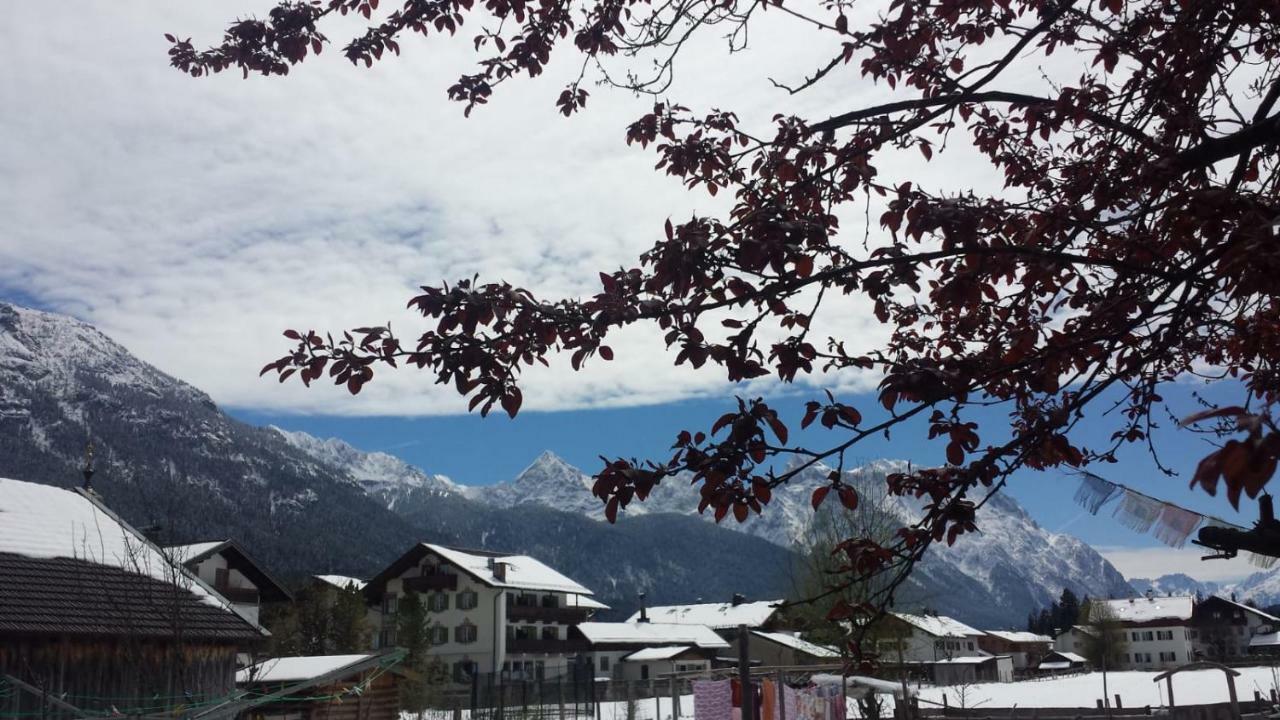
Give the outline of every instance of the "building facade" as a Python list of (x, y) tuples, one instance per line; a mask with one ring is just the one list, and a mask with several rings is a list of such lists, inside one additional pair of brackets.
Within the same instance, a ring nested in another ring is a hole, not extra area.
[(981, 650), (994, 655), (1008, 655), (1011, 659), (1014, 670), (1024, 670), (1035, 667), (1043, 657), (1054, 649), (1055, 639), (1048, 636), (1024, 631), (1005, 631), (994, 630), (986, 631), (978, 639), (978, 645)]
[(400, 604), (413, 594), (425, 605), (431, 630), (431, 653), (446, 664), (455, 682), (466, 683), (477, 673), (501, 674), (513, 679), (537, 680), (561, 677), (569, 671), (571, 657), (585, 648), (585, 644), (569, 637), (569, 628), (588, 619), (600, 604), (589, 600), (592, 591), (531, 557), (421, 543), (416, 545), (363, 588), (378, 649), (396, 646)]
[(1195, 606), (1192, 617), (1191, 632), (1196, 658), (1219, 662), (1238, 660), (1248, 656), (1256, 638), (1264, 637), (1280, 629), (1280, 619), (1259, 609), (1218, 596), (1211, 596)]
[(253, 622), (258, 623), (262, 605), (277, 602), (287, 602), (293, 599), (291, 593), (268, 573), (237, 543), (231, 539), (168, 547), (164, 550), (174, 561), (182, 565), (223, 596)]
[(1195, 600), (1190, 596), (1159, 597), (1149, 594), (1143, 597), (1098, 601), (1106, 604), (1112, 617), (1116, 619), (1125, 634), (1125, 643), (1120, 655), (1118, 670), (1148, 670), (1172, 668), (1193, 661), (1195, 656), (1192, 622)]

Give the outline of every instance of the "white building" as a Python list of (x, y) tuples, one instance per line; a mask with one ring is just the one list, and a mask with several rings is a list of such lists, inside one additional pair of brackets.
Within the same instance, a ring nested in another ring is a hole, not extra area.
[(1126, 633), (1126, 646), (1120, 657), (1120, 670), (1139, 670), (1166, 669), (1191, 662), (1194, 658), (1194, 644), (1191, 627), (1195, 600), (1190, 596), (1161, 597), (1149, 595), (1145, 597), (1099, 601), (1107, 606), (1112, 616), (1118, 620)]
[(984, 633), (949, 617), (934, 615), (918, 615), (894, 612), (886, 615), (871, 634), (876, 638), (878, 652), (883, 662), (892, 663), (903, 661), (910, 663), (932, 662), (959, 657), (987, 656), (979, 647), (979, 642)]
[[(708, 626), (637, 621), (633, 622), (584, 622), (571, 629), (571, 637), (582, 642), (585, 647), (584, 654), (592, 660), (597, 677), (610, 677), (616, 679), (648, 679), (660, 673), (679, 670), (681, 663), (689, 670), (710, 668), (716, 656), (729, 650), (730, 644)], [(674, 653), (670, 648), (682, 648), (681, 653)]]
[(570, 657), (586, 647), (583, 641), (569, 639), (569, 628), (588, 619), (602, 604), (591, 599), (592, 591), (532, 557), (422, 543), (417, 545), (368, 583), (364, 590), (375, 632), (377, 648), (396, 645), (398, 603), (409, 593), (416, 593), (425, 605), (432, 625), (431, 652), (447, 664), (456, 682), (469, 682), (473, 673), (504, 673), (513, 678), (544, 679), (560, 677), (568, 671)]
[(1076, 655), (1083, 655), (1090, 637), (1094, 635), (1093, 631), (1083, 626), (1077, 625), (1060, 632), (1053, 638), (1053, 651), (1060, 653), (1066, 653)]
[(261, 604), (275, 602), (286, 602), (292, 599), (291, 593), (281, 584), (272, 578), (239, 544), (231, 539), (165, 547), (164, 551), (173, 561), (184, 566), (233, 604), (244, 616), (254, 623), (258, 623)]
[(1280, 630), (1280, 619), (1259, 609), (1218, 596), (1212, 596), (1196, 605), (1193, 615), (1191, 632), (1196, 658), (1221, 662), (1241, 659), (1260, 648), (1269, 646), (1277, 630)]

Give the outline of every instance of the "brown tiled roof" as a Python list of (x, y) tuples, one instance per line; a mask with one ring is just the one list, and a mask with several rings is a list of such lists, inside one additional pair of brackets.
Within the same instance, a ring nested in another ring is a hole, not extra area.
[(11, 634), (35, 635), (58, 634), (93, 636), (128, 636), (148, 638), (184, 637), (192, 640), (245, 642), (263, 638), (261, 631), (240, 616), (177, 585), (117, 567), (69, 558), (38, 558), (0, 551), (0, 636)]

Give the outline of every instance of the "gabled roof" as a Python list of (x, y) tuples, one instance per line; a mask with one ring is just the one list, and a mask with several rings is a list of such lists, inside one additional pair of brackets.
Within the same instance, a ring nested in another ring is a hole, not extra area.
[(344, 590), (352, 587), (357, 590), (362, 590), (366, 585), (365, 581), (345, 576), (328, 574), (330, 575), (313, 575), (312, 577), (325, 584), (335, 588)]
[(1011, 631), (992, 630), (984, 632), (985, 634), (1013, 643), (1053, 643), (1053, 638), (1035, 633), (1024, 631)]
[(816, 644), (786, 633), (770, 632), (756, 630), (751, 633), (761, 638), (817, 658), (838, 658), (841, 654), (834, 648)]
[(611, 609), (611, 607), (589, 596), (577, 595), (569, 595), (567, 602), (568, 607), (577, 607), (595, 610), (606, 610)]
[(644, 646), (653, 646), (671, 644), (681, 644), (692, 645), (703, 648), (726, 648), (731, 646), (710, 628), (705, 626), (644, 622), (585, 622), (574, 626), (587, 640), (594, 644), (634, 644)]
[(267, 602), (292, 600), (292, 594), (284, 585), (277, 581), (236, 541), (228, 539), (165, 547), (165, 551), (169, 556), (189, 569), (195, 571), (200, 563), (214, 555), (222, 555), (227, 561), (229, 566), (239, 571), (256, 587), (262, 600)]
[(236, 684), (287, 682), (308, 680), (351, 668), (350, 673), (358, 672), (369, 660), (380, 657), (376, 654), (348, 654), (344, 655), (312, 656), (297, 656), (265, 659), (249, 667), (236, 671)]
[(176, 630), (191, 638), (245, 641), (265, 637), (265, 631), (235, 610), (233, 606), (108, 509), (94, 493), (0, 478), (0, 611), (0, 626), (4, 631), (43, 634), (172, 636)]
[(1216, 595), (1212, 595), (1203, 602), (1202, 605), (1214, 602), (1224, 603), (1237, 609), (1255, 615), (1267, 623), (1280, 624), (1280, 619), (1257, 608)]
[(693, 649), (690, 645), (677, 645), (674, 646), (646, 647), (624, 656), (621, 660), (631, 662), (648, 662), (666, 660), (674, 658)]
[[(686, 605), (656, 606), (646, 610), (647, 616), (651, 622), (682, 624), (704, 625), (716, 629), (725, 629), (745, 625), (750, 628), (762, 627), (770, 620), (783, 600), (769, 600), (734, 604), (730, 602), (718, 603), (705, 603)], [(640, 614), (638, 610), (628, 619), (629, 623), (638, 621)]]
[(893, 612), (891, 615), (934, 637), (962, 638), (982, 635), (982, 632), (949, 617), (937, 615), (917, 615)]
[[(434, 554), (456, 569), (489, 587), (593, 595), (592, 591), (534, 558), (526, 555), (516, 555), (480, 550), (467, 550), (429, 543), (419, 543), (368, 582), (365, 588), (366, 595), (373, 601), (384, 591), (387, 582), (420, 563), (429, 554)], [(498, 580), (495, 567), (499, 563), (505, 565), (505, 578)]]
[(1190, 596), (1159, 597), (1155, 596), (1099, 601), (1105, 603), (1115, 618), (1123, 623), (1148, 623), (1160, 620), (1183, 621), (1192, 619), (1194, 598)]

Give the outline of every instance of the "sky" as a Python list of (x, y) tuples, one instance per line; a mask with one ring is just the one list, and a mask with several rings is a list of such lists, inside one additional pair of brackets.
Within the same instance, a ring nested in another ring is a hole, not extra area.
[[(611, 341), (617, 360), (570, 374), (562, 362), (525, 376), (525, 411), (515, 420), (466, 415), (464, 400), (409, 371), (381, 376), (356, 399), (337, 388), (279, 385), (256, 376), (262, 365), (287, 350), (283, 329), (334, 329), (387, 322), (408, 331), (418, 326), (403, 307), (418, 286), (478, 275), (525, 285), (544, 298), (591, 292), (598, 272), (630, 263), (660, 233), (663, 220), (722, 210), (724, 200), (690, 192), (653, 169), (654, 155), (624, 142), (624, 128), (654, 100), (594, 87), (586, 113), (567, 120), (556, 113), (554, 98), (577, 67), (554, 60), (543, 77), (504, 85), (491, 103), (466, 119), (444, 93), (459, 73), (470, 71), (469, 32), (451, 41), (405, 41), (403, 56), (369, 70), (353, 68), (332, 48), (283, 79), (189, 78), (167, 67), (165, 32), (211, 44), (229, 19), (269, 8), (261, 0), (159, 4), (134, 0), (94, 0), (70, 4), (14, 3), (0, 29), (0, 210), (0, 299), (74, 315), (95, 324), (142, 358), (206, 391), (224, 408), (245, 420), (342, 438), (363, 449), (385, 451), (464, 483), (508, 480), (545, 448), (590, 471), (600, 455), (661, 457), (678, 429), (705, 427), (725, 410), (727, 395), (766, 396), (796, 421), (806, 398), (824, 386), (854, 404), (871, 408), (876, 377), (855, 373), (814, 378), (791, 388), (767, 380), (730, 388), (714, 371), (674, 367), (652, 328), (632, 328)], [(814, 116), (887, 97), (887, 89), (845, 81), (789, 98), (768, 81), (803, 78), (829, 51), (781, 16), (758, 28), (747, 51), (727, 56), (716, 37), (691, 45), (668, 96), (707, 107), (733, 107), (749, 126), (759, 126), (781, 107)], [(1074, 479), (1055, 472), (1017, 476), (1009, 489), (1046, 528), (1071, 532), (1100, 547), (1131, 577), (1182, 571), (1204, 579), (1234, 579), (1251, 571), (1243, 562), (1201, 563), (1195, 550), (1173, 551), (1073, 505)], [(1207, 447), (1169, 429), (1165, 461), (1182, 475), (1166, 478), (1138, 448), (1101, 474), (1196, 509), (1247, 523), (1222, 501), (1187, 490), (1187, 474)], [(926, 166), (917, 153), (892, 156), (893, 169), (943, 187), (998, 188), (1001, 178), (960, 145)], [(862, 456), (940, 463), (942, 447), (903, 431), (867, 446)], [(883, 335), (863, 305), (850, 301), (826, 320), (844, 336), (869, 343)], [(1176, 413), (1194, 409), (1193, 392), (1229, 393), (1233, 388), (1180, 385), (1165, 395)], [(348, 19), (325, 30), (340, 42), (362, 24)], [(842, 225), (860, 239), (865, 228), (860, 207)]]

